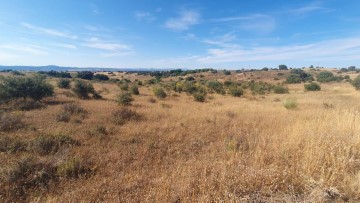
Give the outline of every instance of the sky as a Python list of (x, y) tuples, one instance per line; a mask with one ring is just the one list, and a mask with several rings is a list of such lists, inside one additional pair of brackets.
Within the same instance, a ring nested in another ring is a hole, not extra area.
[(274, 67), (284, 63), (291, 68), (315, 66), (343, 68), (353, 65), (360, 67), (360, 0), (354, 0), (229, 0), (150, 0), (0, 0), (0, 65), (54, 65), (76, 67), (130, 68), (181, 68), (185, 69), (204, 68), (232, 69)]

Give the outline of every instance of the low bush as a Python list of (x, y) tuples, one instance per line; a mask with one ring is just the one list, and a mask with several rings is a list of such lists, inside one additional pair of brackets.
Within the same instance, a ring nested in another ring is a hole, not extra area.
[(100, 96), (95, 90), (92, 84), (91, 83), (80, 80), (76, 80), (74, 86), (72, 90), (76, 96), (77, 96), (81, 99), (88, 99), (89, 97), (89, 93), (90, 95), (91, 93), (94, 98), (98, 98)]
[(242, 89), (239, 87), (235, 86), (231, 86), (229, 89), (229, 92), (232, 96), (237, 97), (241, 97), (244, 93), (243, 89)]
[(195, 93), (193, 96), (195, 101), (201, 102), (205, 102), (206, 98), (206, 94), (201, 92), (197, 92), (199, 93)]
[(56, 116), (56, 120), (59, 122), (68, 122), (71, 120), (71, 116), (73, 115), (77, 115), (81, 117), (81, 118), (85, 118), (87, 113), (88, 113), (84, 108), (77, 104), (72, 103), (70, 104), (65, 104), (62, 108), (62, 109)]
[(69, 89), (70, 87), (70, 80), (68, 79), (60, 79), (59, 81), (58, 79), (57, 86), (60, 88), (65, 89)]
[(35, 101), (31, 99), (24, 100), (22, 99), (18, 99), (11, 102), (10, 103), (11, 109), (23, 111), (29, 111), (31, 110), (45, 108), (46, 106), (46, 105), (38, 101)]
[(92, 172), (90, 165), (81, 160), (76, 158), (73, 158), (69, 160), (65, 162), (64, 162), (57, 166), (56, 172), (57, 176), (67, 178), (79, 178), (90, 175)]
[(72, 103), (68, 104), (65, 104), (62, 108), (63, 111), (66, 112), (70, 113), (71, 114), (85, 114), (88, 112), (85, 109), (78, 104)]
[(90, 71), (82, 71), (77, 73), (77, 77), (83, 79), (88, 80), (92, 80), (94, 76), (94, 73)]
[(274, 93), (279, 94), (285, 94), (289, 93), (289, 92), (288, 88), (280, 85), (278, 85), (273, 88)]
[(21, 115), (15, 114), (10, 113), (0, 112), (0, 131), (7, 132), (20, 129), (20, 128), (24, 127), (24, 123), (22, 122)]
[(62, 147), (77, 145), (78, 145), (78, 142), (73, 139), (69, 136), (65, 135), (40, 135), (35, 138), (35, 140), (31, 141), (30, 146), (30, 150), (35, 152), (41, 155), (54, 154), (59, 151)]
[(9, 165), (7, 170), (1, 174), (0, 179), (1, 182), (7, 186), (2, 189), (4, 193), (4, 198), (10, 200), (7, 202), (15, 202), (15, 200), (20, 202), (24, 202), (29, 194), (34, 190), (39, 191), (39, 189), (46, 189), (49, 187), (50, 183), (56, 180), (56, 168), (52, 165), (48, 163), (44, 163), (36, 160), (30, 157), (24, 157), (14, 163)]
[(165, 91), (162, 87), (158, 86), (153, 88), (153, 92), (156, 97), (160, 99), (163, 99), (167, 97), (167, 95)]
[(69, 122), (71, 120), (71, 116), (70, 113), (61, 111), (62, 112), (58, 112), (60, 113), (56, 114), (55, 120), (56, 118), (56, 121), (61, 122)]
[(110, 78), (106, 75), (102, 74), (97, 74), (93, 76), (94, 81), (95, 80), (104, 81), (108, 81), (109, 79)]
[(293, 109), (297, 108), (298, 104), (296, 99), (294, 98), (288, 98), (284, 101), (283, 106), (287, 109)]
[(142, 116), (141, 114), (137, 113), (137, 112), (127, 108), (122, 108), (112, 113), (112, 117), (115, 124), (121, 125), (124, 124), (129, 121), (137, 121), (141, 120)]
[(355, 88), (356, 90), (360, 90), (360, 76), (357, 76), (351, 83)]
[(334, 81), (336, 81), (340, 78), (335, 77), (333, 73), (329, 71), (324, 71), (320, 72), (317, 76), (317, 81), (322, 83)]
[(117, 100), (118, 104), (125, 106), (131, 105), (131, 102), (134, 100), (129, 92), (124, 92), (120, 94), (119, 93)]
[(312, 82), (308, 84), (305, 84), (304, 87), (307, 92), (308, 91), (320, 91), (321, 89), (321, 87), (318, 83)]
[(133, 84), (130, 88), (130, 92), (134, 95), (139, 95), (139, 91), (138, 86), (134, 85)]
[(0, 152), (14, 153), (27, 150), (26, 149), (26, 145), (27, 146), (25, 142), (24, 142), (19, 139), (14, 138), (6, 136), (0, 136)]
[(121, 84), (119, 86), (120, 90), (124, 91), (128, 91), (129, 87), (130, 86), (126, 83)]

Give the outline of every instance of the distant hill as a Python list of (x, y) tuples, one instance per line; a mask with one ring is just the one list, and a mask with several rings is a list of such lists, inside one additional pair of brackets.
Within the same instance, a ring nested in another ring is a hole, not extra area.
[(107, 68), (87, 67), (65, 67), (52, 65), (44, 66), (1, 66), (0, 64), (0, 70), (4, 70), (8, 69), (20, 71), (48, 71), (52, 70), (57, 71), (103, 71), (151, 71), (160, 71), (165, 70), (167, 69), (163, 69), (143, 68)]

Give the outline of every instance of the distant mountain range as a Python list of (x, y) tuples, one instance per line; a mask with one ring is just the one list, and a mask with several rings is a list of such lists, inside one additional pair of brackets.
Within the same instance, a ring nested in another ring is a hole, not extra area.
[(8, 69), (20, 71), (52, 71), (50, 70), (59, 71), (108, 71), (156, 71), (171, 70), (169, 69), (164, 69), (144, 68), (107, 68), (87, 67), (65, 67), (53, 65), (43, 66), (1, 66), (0, 64), (0, 70), (4, 70)]

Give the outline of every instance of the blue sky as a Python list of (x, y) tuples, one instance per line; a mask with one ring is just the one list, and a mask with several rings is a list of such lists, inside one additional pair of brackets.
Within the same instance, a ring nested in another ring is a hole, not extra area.
[(220, 1), (200, 0), (189, 1), (181, 0), (174, 1), (168, 0), (61, 0), (0, 0), (0, 65), (50, 65), (89, 67), (138, 68), (225, 68), (229, 69), (275, 67), (280, 64), (286, 64), (291, 67), (315, 66), (336, 67), (360, 66), (360, 1), (356, 0), (343, 1), (339, 0), (294, 0), (290, 1), (282, 0), (224, 0)]

